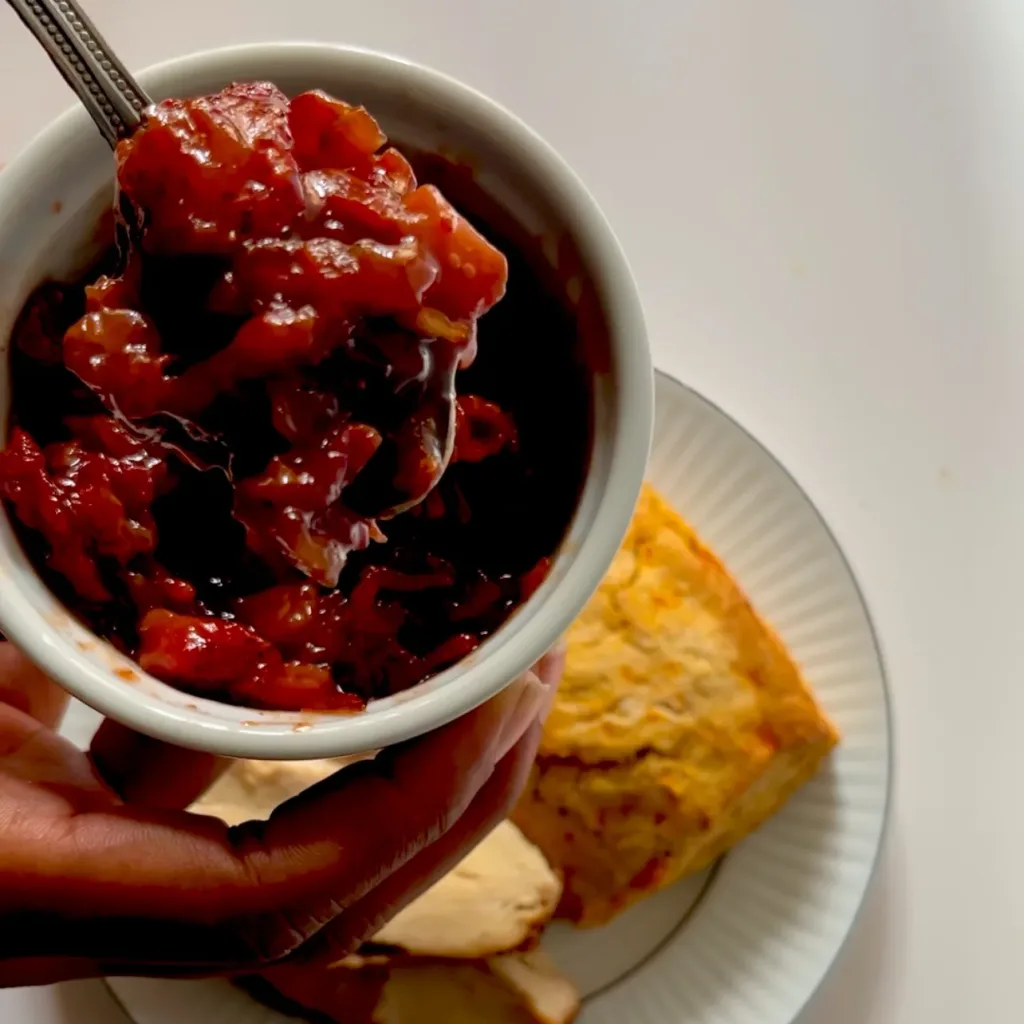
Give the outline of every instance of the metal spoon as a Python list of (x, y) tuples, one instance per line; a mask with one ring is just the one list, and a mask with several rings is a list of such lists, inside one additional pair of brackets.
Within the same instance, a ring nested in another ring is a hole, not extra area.
[[(76, 0), (6, 0), (41, 43), (57, 69), (80, 98), (110, 146), (131, 135), (142, 123), (144, 110), (153, 102), (114, 53)], [(455, 376), (458, 361), (450, 354), (427, 390), (419, 416), (424, 439), (434, 451), (439, 469), (426, 493), (404, 496), (376, 513), (380, 518), (391, 518), (422, 502), (451, 462), (455, 439)]]
[(141, 124), (143, 112), (152, 102), (124, 65), (115, 55), (75, 0), (8, 0), (9, 4), (38, 39), (63, 77), (79, 96), (106, 140), (113, 147), (120, 139), (128, 137)]
[[(403, 513), (423, 502), (438, 483), (450, 463), (454, 452), (456, 427), (455, 378), (458, 367), (458, 352), (439, 339), (435, 339), (428, 352), (423, 375), (406, 384), (417, 389), (417, 397), (414, 405), (406, 410), (406, 417), (392, 434), (392, 443), (383, 446), (345, 490), (345, 501), (347, 506), (366, 517), (387, 520)], [(410, 474), (420, 481), (413, 491), (407, 488)], [(424, 462), (432, 465), (432, 471), (427, 478), (422, 471)]]
[(455, 378), (458, 367), (457, 359), (453, 354), (445, 365), (440, 367), (436, 379), (431, 382), (418, 413), (422, 431), (421, 438), (423, 443), (428, 446), (435, 462), (436, 470), (426, 490), (420, 493), (408, 495), (388, 508), (378, 513), (378, 518), (387, 519), (392, 518), (422, 503), (440, 480), (450, 463), (454, 452), (456, 419), (455, 398)]

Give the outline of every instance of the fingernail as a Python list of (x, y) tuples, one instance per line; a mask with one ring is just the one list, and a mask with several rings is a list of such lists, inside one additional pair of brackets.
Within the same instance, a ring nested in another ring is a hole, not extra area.
[(498, 697), (508, 699), (508, 709), (494, 747), (494, 764), (500, 762), (520, 740), (531, 725), (545, 715), (551, 698), (551, 688), (545, 686), (533, 672), (527, 672), (512, 684)]
[(564, 639), (561, 639), (543, 656), (536, 666), (535, 671), (542, 682), (553, 690), (556, 690), (561, 680), (565, 667), (567, 652), (567, 646)]

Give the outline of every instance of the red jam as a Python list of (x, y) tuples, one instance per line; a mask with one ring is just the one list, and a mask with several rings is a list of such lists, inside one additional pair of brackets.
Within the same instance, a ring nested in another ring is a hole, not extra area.
[[(248, 84), (200, 99), (165, 101), (117, 151), (118, 247), (89, 285), (44, 285), (29, 299), (16, 327), (12, 346), (13, 412), (8, 444), (0, 456), (0, 492), (18, 522), (26, 548), (48, 583), (91, 627), (137, 658), (143, 669), (183, 689), (250, 706), (281, 709), (359, 709), (367, 699), (406, 688), (468, 654), (540, 584), (572, 510), (585, 461), (586, 398), (568, 353), (572, 322), (516, 252), (508, 299), (477, 324), (503, 297), (510, 272), (505, 256), (414, 171), (366, 111), (313, 91), (289, 100), (271, 84)], [(458, 368), (453, 463), (443, 471), (443, 425), (438, 403)]]

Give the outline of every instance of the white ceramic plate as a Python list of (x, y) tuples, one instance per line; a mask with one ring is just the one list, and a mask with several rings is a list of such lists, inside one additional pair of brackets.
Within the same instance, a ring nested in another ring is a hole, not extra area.
[[(762, 614), (773, 623), (799, 662), (844, 739), (826, 768), (771, 821), (721, 861), (717, 869), (639, 905), (604, 930), (581, 933), (558, 925), (546, 940), (552, 954), (588, 995), (579, 1024), (790, 1024), (821, 981), (852, 926), (876, 862), (885, 823), (890, 781), (890, 726), (884, 674), (877, 641), (851, 569), (819, 513), (793, 479), (761, 445), (718, 408), (674, 380), (658, 374), (655, 437), (648, 476), (730, 567)], [(176, 1024), (189, 1018), (219, 1024), (283, 1024), (288, 1018), (264, 1008), (224, 982), (111, 981), (112, 991), (138, 1024)]]

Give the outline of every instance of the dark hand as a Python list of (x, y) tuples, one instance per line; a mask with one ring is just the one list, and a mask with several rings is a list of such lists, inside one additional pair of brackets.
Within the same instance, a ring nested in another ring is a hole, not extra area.
[(87, 755), (53, 732), (67, 698), (8, 644), (0, 644), (0, 839), (0, 985), (20, 985), (107, 974), (189, 976), (252, 971), (269, 964), (349, 951), (451, 866), (505, 816), (525, 780), (563, 658), (554, 653), (492, 701), (442, 730), (348, 768), (279, 808), (269, 820), (230, 828), (217, 820), (184, 811), (224, 767), (217, 759), (147, 740), (107, 721)]

